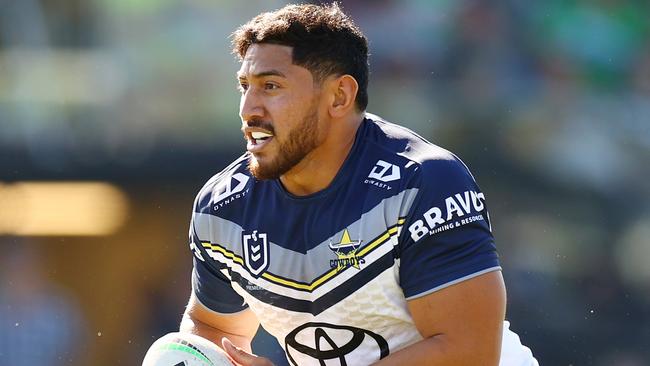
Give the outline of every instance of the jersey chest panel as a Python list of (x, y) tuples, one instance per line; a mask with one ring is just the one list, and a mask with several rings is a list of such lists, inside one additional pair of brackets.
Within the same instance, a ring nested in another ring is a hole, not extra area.
[[(383, 197), (379, 202), (366, 189), (366, 196), (356, 194), (351, 202), (351, 195), (344, 192), (331, 199), (308, 205), (291, 206), (296, 203), (275, 201), (268, 193), (253, 187), (248, 194), (249, 199), (241, 201), (239, 223), (212, 215), (197, 215), (196, 225), (200, 237), (211, 239), (204, 246), (210, 256), (220, 267), (223, 274), (231, 280), (232, 287), (258, 316), (266, 330), (276, 337), (285, 349), (289, 360), (296, 364), (315, 364), (328, 360), (344, 360), (348, 364), (367, 364), (420, 339), (406, 308), (406, 301), (399, 285), (399, 261), (394, 252), (403, 221), (399, 216), (408, 192)], [(263, 212), (253, 209), (258, 194), (266, 199), (266, 206), (274, 208)]]

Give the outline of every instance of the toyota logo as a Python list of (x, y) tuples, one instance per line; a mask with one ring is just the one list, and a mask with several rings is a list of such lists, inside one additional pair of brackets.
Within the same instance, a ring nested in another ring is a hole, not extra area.
[(299, 365), (293, 357), (307, 358), (315, 361), (319, 361), (320, 365), (325, 365), (325, 361), (332, 360), (338, 360), (341, 366), (347, 366), (350, 357), (356, 349), (360, 349), (360, 354), (355, 357), (369, 358), (374, 351), (380, 360), (389, 354), (388, 344), (384, 338), (377, 334), (368, 330), (347, 326), (316, 322), (308, 322), (291, 331), (285, 338), (285, 347), (288, 359), (294, 365)]

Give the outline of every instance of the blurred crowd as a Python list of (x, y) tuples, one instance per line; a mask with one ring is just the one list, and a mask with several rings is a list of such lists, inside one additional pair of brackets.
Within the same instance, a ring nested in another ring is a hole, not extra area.
[[(544, 365), (649, 365), (650, 357), (650, 189), (650, 3), (646, 1), (585, 0), (532, 2), (523, 0), (353, 0), (341, 2), (370, 40), (370, 112), (411, 128), (428, 139), (457, 153), (470, 167), (486, 195), (508, 287), (508, 313), (512, 326)], [(193, 190), (243, 150), (237, 113), (238, 95), (235, 89), (236, 61), (229, 48), (229, 33), (258, 12), (280, 8), (285, 1), (169, 0), (0, 0), (0, 183), (20, 180), (105, 179), (124, 185), (137, 197), (157, 183), (188, 212)], [(187, 291), (168, 292), (166, 280), (148, 283), (147, 298), (138, 303), (156, 312), (133, 338), (144, 339), (123, 364), (136, 364), (139, 353), (146, 350), (148, 340), (172, 330), (179, 318)], [(0, 330), (0, 365), (8, 335), (17, 328), (12, 311), (0, 307)], [(66, 300), (70, 334), (82, 334), (84, 311), (70, 312), (76, 301)], [(186, 222), (181, 215), (175, 227), (180, 231), (164, 246), (177, 245), (184, 254)], [(168, 276), (186, 275), (190, 254), (184, 262), (163, 261)], [(0, 269), (12, 267), (19, 259), (0, 255)], [(0, 291), (8, 287), (9, 276), (2, 275)], [(29, 238), (10, 242), (29, 246)]]

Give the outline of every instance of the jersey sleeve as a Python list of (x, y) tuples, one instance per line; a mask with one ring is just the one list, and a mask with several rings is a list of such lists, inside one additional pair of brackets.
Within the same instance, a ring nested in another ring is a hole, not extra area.
[(416, 197), (405, 215), (406, 220), (401, 232), (399, 246), (400, 268), (400, 284), (407, 299), (417, 298), (484, 273), (500, 269), (497, 253), (489, 222), (489, 218), (484, 197), (466, 166), (461, 161), (455, 158), (432, 160), (422, 163), (420, 174), (413, 180), (413, 185), (417, 190)]
[(200, 302), (205, 306), (215, 312), (224, 314), (235, 313), (243, 310), (248, 307), (242, 297), (232, 288), (230, 279), (220, 270), (228, 268), (212, 260), (207, 251), (203, 247), (194, 227), (194, 220), (192, 219), (190, 226), (190, 248), (194, 256), (193, 260), (192, 283), (192, 290)]
[(220, 273), (213, 271), (202, 262), (194, 257), (194, 266), (192, 274), (192, 290), (202, 304), (213, 311), (224, 314), (240, 312), (248, 307), (242, 297), (233, 290), (228, 279)]

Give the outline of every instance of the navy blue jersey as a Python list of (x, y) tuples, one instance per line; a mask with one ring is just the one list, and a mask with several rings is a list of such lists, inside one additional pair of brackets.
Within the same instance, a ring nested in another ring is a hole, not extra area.
[(319, 364), (328, 360), (357, 364), (369, 364), (421, 339), (406, 306), (407, 301), (490, 271), (500, 269), (483, 194), (465, 165), (455, 155), (429, 142), (407, 129), (368, 114), (356, 133), (352, 149), (333, 181), (326, 189), (307, 196), (295, 196), (285, 190), (279, 180), (256, 180), (247, 169), (248, 154), (244, 155), (207, 182), (196, 198), (190, 230), (190, 246), (194, 253), (193, 290), (201, 303), (218, 313), (235, 313), (248, 307), (256, 314), (264, 328), (278, 339), (292, 364)]

